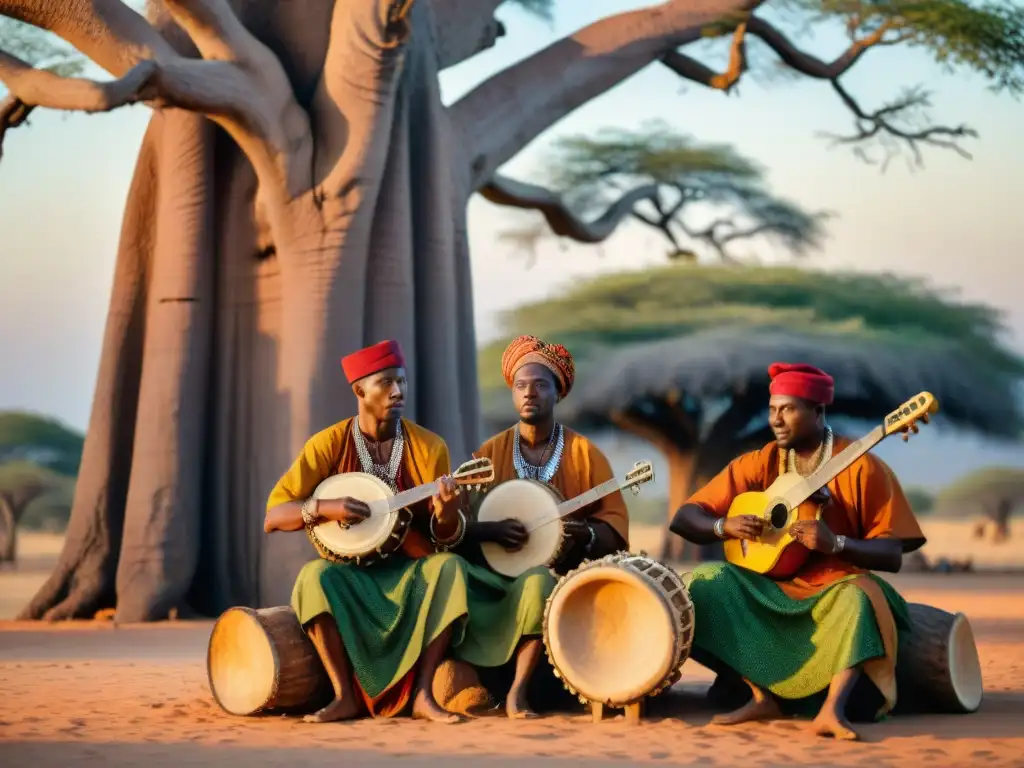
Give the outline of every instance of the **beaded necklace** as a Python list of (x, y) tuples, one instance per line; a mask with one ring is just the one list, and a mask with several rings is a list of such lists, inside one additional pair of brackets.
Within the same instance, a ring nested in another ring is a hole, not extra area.
[(363, 435), (356, 421), (352, 427), (354, 440), (362, 471), (373, 475), (387, 484), (397, 494), (397, 478), (402, 458), (404, 445), (404, 437), (401, 422), (399, 422), (388, 462), (384, 464), (377, 464), (370, 454)]
[(549, 459), (541, 466), (535, 466), (527, 462), (521, 451), (520, 433), (519, 424), (517, 424), (514, 431), (513, 464), (518, 477), (522, 479), (532, 479), (547, 483), (557, 473), (564, 446), (564, 435), (562, 425), (557, 423), (548, 441), (548, 447), (554, 440), (555, 446)]
[[(814, 468), (807, 476), (816, 472), (832, 457), (834, 438), (832, 428), (826, 424), (824, 439), (818, 449)], [(797, 472), (796, 461), (796, 451), (789, 449), (779, 451), (779, 474), (781, 475), (787, 472)]]

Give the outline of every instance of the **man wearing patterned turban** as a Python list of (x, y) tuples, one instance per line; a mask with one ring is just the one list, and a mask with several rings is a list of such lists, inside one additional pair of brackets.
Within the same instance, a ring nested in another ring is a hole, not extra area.
[[(781, 717), (783, 710), (812, 712), (824, 694), (813, 725), (818, 734), (846, 740), (859, 738), (849, 722), (848, 708), (863, 710), (868, 717), (886, 714), (896, 701), (895, 657), (898, 633), (910, 629), (906, 602), (890, 585), (870, 571), (897, 572), (904, 552), (916, 551), (926, 541), (896, 477), (880, 459), (867, 452), (810, 498), (821, 507), (818, 520), (799, 520), (788, 531), (811, 554), (795, 577), (781, 582), (729, 563), (707, 563), (693, 570), (688, 586), (696, 613), (693, 658), (720, 673), (714, 689), (727, 689), (732, 680), (749, 701), (737, 710), (715, 719), (721, 725)], [(764, 518), (754, 515), (726, 517), (733, 499), (742, 492), (766, 490), (782, 473), (795, 472), (807, 477), (852, 443), (846, 438), (834, 436), (824, 416), (835, 395), (833, 377), (810, 365), (777, 363), (770, 366), (769, 422), (776, 439), (763, 448), (738, 457), (682, 505), (671, 524), (672, 532), (700, 545), (726, 539), (758, 540), (764, 527)], [(850, 697), (858, 678), (857, 695)]]
[(505, 665), (526, 638), (542, 635), (542, 614), (520, 610), (520, 602), (532, 607), (549, 592), (548, 575), (525, 574), (512, 582), (445, 550), (457, 545), (466, 534), (467, 520), (450, 474), (449, 450), (441, 437), (402, 417), (407, 387), (403, 353), (397, 341), (385, 341), (344, 357), (341, 365), (358, 401), (358, 413), (314, 435), (268, 497), (265, 531), (311, 531), (318, 523), (334, 520), (346, 526), (357, 525), (371, 513), (367, 503), (353, 498), (315, 500), (311, 498), (318, 485), (331, 475), (355, 472), (373, 474), (396, 493), (439, 480), (439, 491), (431, 501), (409, 507), (412, 517), (400, 550), (371, 565), (313, 560), (298, 574), (291, 602), (300, 623), (316, 647), (334, 687), (335, 700), (307, 719), (315, 723), (352, 718), (362, 713), (388, 717), (406, 710), (411, 701), (413, 717), (452, 723), (460, 718), (441, 709), (433, 695), (433, 675), (446, 652), (479, 668)]
[[(576, 376), (573, 358), (566, 348), (526, 335), (513, 340), (503, 354), (501, 362), (503, 376), (510, 389), (519, 420), (515, 425), (484, 442), (474, 455), (492, 459), (496, 478), (491, 487), (510, 479), (527, 478), (549, 483), (566, 499), (571, 499), (614, 477), (611, 466), (603, 453), (584, 436), (556, 422), (555, 404), (570, 393)], [(552, 569), (561, 575), (580, 564), (583, 559), (596, 559), (628, 548), (628, 514), (622, 494), (617, 490), (575, 513), (565, 522), (571, 545)], [(520, 549), (527, 539), (527, 532), (521, 522), (510, 520), (494, 523), (481, 523), (470, 520), (467, 536), (466, 557), (474, 562), (483, 562), (479, 542), (495, 542), (512, 551)], [(507, 698), (523, 711), (529, 711), (526, 699), (526, 683), (540, 657), (541, 646), (539, 637), (531, 649), (533, 662), (528, 668), (518, 669)], [(544, 685), (554, 694), (562, 688), (549, 673), (554, 686)]]

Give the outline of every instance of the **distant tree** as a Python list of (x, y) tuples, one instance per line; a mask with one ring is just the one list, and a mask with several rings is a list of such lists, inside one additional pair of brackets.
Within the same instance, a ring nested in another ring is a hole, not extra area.
[[(948, 423), (989, 436), (1015, 438), (1024, 430), (1024, 418), (1014, 386), (1024, 375), (1024, 361), (1001, 344), (1002, 318), (991, 307), (956, 302), (916, 281), (890, 275), (832, 274), (788, 268), (734, 269), (681, 265), (606, 276), (577, 285), (561, 296), (519, 307), (502, 318), (510, 335), (527, 332), (565, 344), (578, 359), (577, 385), (561, 408), (560, 417), (585, 429), (618, 428), (648, 440), (663, 452), (669, 464), (669, 515), (692, 491), (737, 455), (772, 440), (766, 423), (767, 367), (772, 360), (799, 360), (824, 367), (836, 376), (836, 401), (830, 409), (831, 419), (877, 420), (920, 390), (932, 391), (942, 404), (937, 424)], [(495, 429), (515, 419), (496, 364), (505, 339), (481, 351), (484, 420)], [(666, 537), (665, 557), (679, 558), (684, 550), (676, 537)]]
[(0, 463), (16, 461), (26, 461), (44, 466), (62, 475), (73, 476), (77, 474), (84, 444), (84, 436), (53, 418), (20, 411), (0, 412)]
[(31, 504), (44, 495), (65, 490), (69, 485), (73, 485), (73, 480), (44, 467), (28, 462), (17, 462), (0, 465), (0, 564), (16, 562), (17, 526)]
[(934, 495), (925, 489), (914, 487), (905, 488), (905, 495), (913, 511), (919, 515), (924, 515), (929, 513), (933, 510), (935, 501)]
[(735, 244), (759, 240), (780, 245), (789, 253), (798, 256), (820, 246), (828, 213), (808, 213), (794, 203), (773, 195), (767, 185), (764, 169), (726, 144), (700, 144), (658, 120), (636, 131), (605, 129), (592, 136), (572, 136), (558, 139), (540, 165), (540, 186), (499, 178), (482, 192), (484, 197), (497, 204), (539, 211), (544, 218), (503, 232), (500, 239), (518, 246), (534, 258), (540, 241), (554, 235), (580, 243), (596, 244), (605, 241), (623, 221), (634, 221), (657, 230), (667, 241), (669, 259), (696, 260), (701, 248), (723, 263), (739, 263)]
[(971, 473), (945, 487), (936, 497), (936, 515), (963, 517), (972, 514), (982, 514), (985, 518), (975, 527), (975, 535), (978, 539), (984, 536), (986, 529), (992, 527), (992, 540), (996, 543), (1008, 540), (1011, 534), (1010, 519), (1014, 510), (1024, 505), (1024, 468), (1002, 467), (988, 467)]

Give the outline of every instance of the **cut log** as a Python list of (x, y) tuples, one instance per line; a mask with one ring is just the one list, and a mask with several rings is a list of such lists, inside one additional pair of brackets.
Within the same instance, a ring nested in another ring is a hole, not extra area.
[[(212, 695), (219, 706), (230, 714), (242, 716), (275, 713), (299, 714), (313, 711), (329, 703), (333, 694), (329, 679), (313, 644), (303, 631), (291, 606), (280, 606), (256, 610), (244, 607), (235, 607), (227, 610), (217, 619), (210, 637), (207, 659), (208, 679)], [(433, 680), (434, 695), (439, 704), (448, 711), (460, 714), (469, 714), (494, 706), (490, 696), (480, 683), (475, 668), (463, 662), (447, 660), (440, 664)]]
[(901, 633), (897, 656), (897, 690), (898, 702), (895, 711), (905, 713), (971, 713), (979, 709), (983, 696), (983, 683), (979, 656), (969, 620), (963, 613), (950, 613), (931, 606), (912, 603), (908, 605), (912, 628), (910, 632)]

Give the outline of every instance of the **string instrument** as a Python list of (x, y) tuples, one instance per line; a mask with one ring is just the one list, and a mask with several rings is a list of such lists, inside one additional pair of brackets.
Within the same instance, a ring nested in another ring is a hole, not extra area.
[(887, 415), (881, 424), (834, 456), (811, 475), (804, 477), (795, 472), (781, 474), (764, 492), (746, 492), (734, 497), (726, 518), (748, 515), (757, 516), (765, 522), (762, 532), (757, 540), (728, 539), (724, 542), (725, 556), (730, 563), (777, 580), (789, 580), (802, 568), (810, 554), (809, 550), (793, 538), (788, 531), (791, 525), (799, 520), (820, 519), (822, 505), (817, 504), (809, 498), (884, 439), (898, 432), (903, 432), (905, 441), (915, 431), (917, 422), (938, 410), (938, 401), (930, 392), (921, 392)]
[(569, 500), (565, 500), (553, 486), (539, 481), (527, 479), (513, 479), (499, 484), (488, 492), (481, 503), (477, 516), (478, 522), (498, 522), (509, 519), (515, 519), (522, 523), (529, 535), (522, 548), (513, 552), (494, 542), (481, 542), (482, 553), (488, 564), (494, 571), (513, 578), (535, 566), (554, 567), (568, 546), (569, 538), (565, 530), (565, 518), (592, 503), (616, 491), (629, 489), (638, 494), (638, 486), (654, 480), (653, 465), (648, 461), (639, 462), (621, 479), (612, 478)]
[[(402, 546), (413, 516), (408, 508), (437, 494), (440, 486), (440, 481), (430, 482), (395, 494), (388, 485), (372, 474), (361, 472), (351, 472), (332, 476), (319, 483), (311, 497), (315, 499), (333, 499), (349, 497), (362, 501), (370, 507), (370, 517), (344, 528), (339, 522), (331, 520), (306, 526), (307, 536), (322, 557), (333, 562), (350, 562), (360, 565), (368, 565), (386, 558)], [(461, 464), (451, 476), (457, 487), (474, 486), (478, 489), (494, 480), (493, 464), (489, 458), (475, 458)]]

